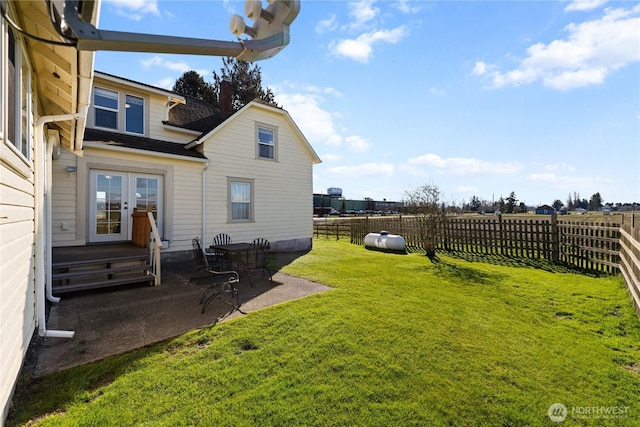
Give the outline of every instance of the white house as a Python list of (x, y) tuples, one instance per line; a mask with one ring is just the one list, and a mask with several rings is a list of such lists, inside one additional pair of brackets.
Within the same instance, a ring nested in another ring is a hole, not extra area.
[[(102, 32), (96, 28), (100, 0), (34, 1), (4, 0), (0, 6), (0, 330), (0, 425), (4, 423), (15, 384), (35, 328), (44, 337), (70, 337), (73, 333), (46, 329), (45, 304), (58, 300), (52, 294), (52, 248), (130, 239), (130, 213), (136, 206), (154, 211), (165, 246), (165, 258), (186, 252), (190, 239), (196, 235), (208, 240), (218, 231), (230, 232), (237, 241), (261, 236), (272, 240), (275, 250), (301, 249), (311, 245), (311, 165), (320, 161), (286, 111), (254, 102), (230, 117), (221, 117), (219, 112), (196, 108), (198, 102), (167, 91), (101, 73), (93, 86), (94, 50), (113, 50), (184, 53), (215, 56), (234, 55), (250, 60), (272, 57), (288, 43), (288, 24), (282, 27), (281, 37), (270, 37), (268, 44), (258, 40), (228, 42), (176, 37)], [(289, 23), (299, 12), (299, 1), (290, 2)]]
[[(61, 38), (52, 25), (46, 1), (11, 1), (2, 3), (2, 18), (0, 22), (0, 98), (0, 223), (0, 403), (1, 407), (0, 422), (6, 418), (11, 395), (31, 338), (37, 325), (43, 335), (48, 332), (44, 323), (44, 288), (47, 253), (46, 231), (47, 209), (46, 187), (50, 181), (48, 174), (53, 146), (61, 145), (71, 153), (81, 150), (84, 127), (83, 115), (90, 101), (94, 53), (80, 52), (69, 42)], [(96, 22), (98, 4), (87, 1), (80, 15), (88, 22)]]
[[(200, 100), (96, 71), (83, 145), (83, 157), (78, 157), (64, 150), (53, 164), (53, 247), (59, 247), (131, 240), (132, 226), (131, 214), (134, 208), (153, 211), (163, 243), (162, 258), (168, 259), (191, 254), (191, 240), (197, 236), (210, 243), (216, 233), (225, 232), (236, 242), (250, 241), (258, 237), (269, 239), (274, 251), (306, 250), (312, 246), (312, 166), (320, 160), (289, 114), (283, 109), (257, 101), (251, 102), (232, 115), (231, 94), (227, 93), (227, 105), (221, 105), (222, 112)], [(222, 84), (222, 101), (232, 84)]]

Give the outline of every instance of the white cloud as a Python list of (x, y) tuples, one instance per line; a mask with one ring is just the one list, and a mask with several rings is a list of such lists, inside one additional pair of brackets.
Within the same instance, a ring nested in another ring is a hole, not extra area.
[[(173, 61), (165, 57), (157, 56), (153, 56), (146, 59), (140, 60), (140, 64), (145, 68), (164, 68), (173, 71), (181, 73), (192, 70), (194, 69), (186, 62)], [(210, 72), (207, 70), (194, 70), (201, 75), (205, 76)]]
[(434, 168), (437, 173), (457, 175), (482, 174), (491, 175), (505, 175), (517, 173), (522, 170), (522, 164), (515, 162), (491, 162), (470, 158), (459, 158), (455, 157), (449, 158), (443, 158), (435, 154), (430, 153), (425, 155), (409, 159), (407, 162), (410, 166)]
[(375, 1), (371, 0), (361, 0), (347, 3), (347, 7), (350, 9), (349, 16), (355, 20), (351, 24), (352, 29), (360, 28), (369, 21), (375, 18), (378, 14), (380, 10), (374, 6)]
[(305, 136), (312, 145), (325, 144), (335, 146), (339, 146), (343, 143), (344, 138), (338, 134), (334, 121), (334, 117), (332, 113), (323, 109), (320, 104), (324, 100), (321, 96), (311, 93), (295, 93), (291, 94), (282, 92), (276, 86), (274, 90), (276, 102), (281, 105), (288, 111)]
[(335, 30), (337, 28), (336, 15), (333, 13), (330, 17), (319, 21), (316, 25), (315, 29), (316, 33), (321, 34), (326, 32)]
[(487, 72), (488, 68), (488, 66), (485, 62), (479, 61), (477, 63), (476, 61), (474, 68), (472, 69), (472, 73), (476, 75), (483, 75)]
[(321, 156), (323, 162), (329, 161), (327, 162), (334, 162), (339, 160), (343, 157), (341, 155), (331, 154), (325, 154)]
[(344, 39), (330, 43), (330, 50), (336, 55), (346, 57), (356, 61), (365, 63), (369, 61), (373, 54), (373, 45), (379, 43), (388, 43), (393, 44), (397, 43), (407, 36), (409, 31), (406, 26), (401, 26), (391, 30), (383, 29), (362, 34), (354, 39)]
[(640, 60), (640, 39), (637, 32), (640, 27), (640, 4), (631, 9), (608, 8), (600, 19), (566, 25), (565, 30), (568, 34), (567, 38), (555, 40), (549, 43), (536, 43), (527, 49), (527, 55), (515, 69), (505, 72), (499, 71), (498, 67), (480, 61), (475, 64), (472, 73), (487, 78), (491, 87), (498, 88), (510, 85), (514, 86), (541, 81), (545, 86), (559, 90), (566, 90), (604, 82), (610, 73), (626, 65)]
[(332, 174), (350, 177), (358, 177), (370, 175), (381, 176), (389, 178), (394, 174), (394, 165), (389, 163), (380, 163), (374, 162), (360, 165), (332, 167), (328, 171)]
[(601, 185), (617, 184), (616, 180), (608, 178), (604, 178), (597, 176), (575, 176), (557, 175), (554, 173), (541, 173), (539, 174), (531, 174), (527, 176), (527, 180), (542, 183), (551, 186), (555, 188), (573, 191), (579, 190), (579, 192), (588, 191)]
[(359, 153), (365, 152), (370, 148), (371, 144), (365, 139), (359, 136), (349, 136), (344, 139), (346, 143), (352, 151)]
[(544, 166), (544, 169), (548, 171), (567, 171), (572, 172), (576, 169), (573, 166), (565, 162), (564, 162), (560, 164), (549, 164)]
[(170, 90), (172, 89), (176, 81), (176, 79), (171, 77), (166, 77), (156, 82), (155, 86)]
[(409, 0), (399, 0), (391, 5), (403, 13), (416, 13), (420, 11), (421, 7), (417, 6), (416, 3), (410, 4)]
[(437, 96), (445, 96), (445, 94), (444, 90), (433, 87), (432, 86), (429, 90), (430, 93)]
[(609, 0), (573, 0), (564, 10), (568, 12), (571, 11), (586, 11), (595, 9), (605, 4)]
[(151, 14), (157, 16), (161, 15), (160, 14), (157, 0), (105, 0), (103, 3), (109, 5), (116, 14), (131, 20), (138, 21), (142, 19), (144, 15)]

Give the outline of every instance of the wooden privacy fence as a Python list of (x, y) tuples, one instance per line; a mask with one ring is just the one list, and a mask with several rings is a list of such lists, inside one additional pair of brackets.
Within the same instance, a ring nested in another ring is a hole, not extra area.
[[(554, 215), (549, 217), (523, 218), (512, 218), (506, 219), (501, 216), (473, 217), (449, 217), (439, 229), (436, 241), (438, 250), (486, 254), (493, 254), (534, 259), (545, 259), (555, 263), (560, 263), (585, 270), (615, 274), (620, 268), (621, 250), (626, 254), (631, 253), (625, 248), (639, 248), (621, 237), (623, 233), (632, 233), (624, 228), (637, 229), (640, 218), (630, 215), (622, 225), (622, 216), (611, 217), (607, 219), (558, 218)], [(412, 251), (421, 250), (423, 246), (420, 230), (420, 219), (415, 217), (397, 217), (393, 218), (368, 218), (351, 221), (351, 243), (363, 244), (366, 233), (384, 231), (403, 236), (408, 250)], [(636, 253), (636, 259), (640, 258), (640, 253)], [(636, 235), (635, 243), (640, 240)]]
[(333, 238), (337, 239), (349, 237), (351, 233), (351, 227), (350, 222), (346, 221), (327, 222), (319, 221), (314, 221), (314, 235), (317, 237), (323, 236), (327, 238)]

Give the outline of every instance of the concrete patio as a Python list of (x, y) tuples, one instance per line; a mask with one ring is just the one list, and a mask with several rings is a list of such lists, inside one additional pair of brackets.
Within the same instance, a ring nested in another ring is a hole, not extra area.
[[(78, 365), (94, 362), (106, 357), (120, 354), (174, 337), (186, 332), (245, 315), (218, 299), (214, 299), (202, 314), (199, 301), (204, 288), (188, 282), (194, 266), (187, 264), (175, 264), (164, 267), (162, 286), (131, 285), (114, 288), (73, 293), (63, 296), (60, 302), (51, 306), (47, 324), (49, 330), (75, 330), (74, 338), (36, 338), (30, 347), (24, 369), (26, 373), (37, 377)], [(237, 285), (242, 312), (249, 313), (270, 306), (325, 291), (332, 288), (278, 272), (271, 283), (260, 271), (252, 273), (253, 287), (249, 282), (246, 272), (241, 273), (241, 282)]]

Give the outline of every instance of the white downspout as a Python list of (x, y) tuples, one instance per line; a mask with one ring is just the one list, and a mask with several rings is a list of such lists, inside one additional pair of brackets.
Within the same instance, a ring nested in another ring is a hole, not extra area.
[(52, 173), (49, 164), (53, 148), (51, 143), (48, 139), (44, 140), (44, 126), (49, 123), (63, 121), (82, 119), (86, 116), (88, 108), (84, 107), (77, 113), (66, 114), (62, 115), (42, 116), (36, 121), (35, 130), (35, 140), (38, 145), (43, 140), (45, 146), (36, 152), (43, 154), (38, 156), (37, 165), (35, 169), (36, 193), (35, 203), (36, 207), (35, 221), (36, 229), (36, 252), (35, 277), (38, 330), (40, 337), (50, 337), (73, 338), (75, 331), (53, 330), (46, 330), (46, 298), (53, 302), (58, 302), (59, 298), (53, 297), (51, 289), (51, 276), (52, 272), (51, 257), (51, 190), (52, 186), (51, 179)]
[(203, 166), (202, 181), (202, 242), (204, 245), (206, 241), (206, 217), (207, 213), (206, 206), (206, 171), (209, 166), (209, 162), (205, 162)]

